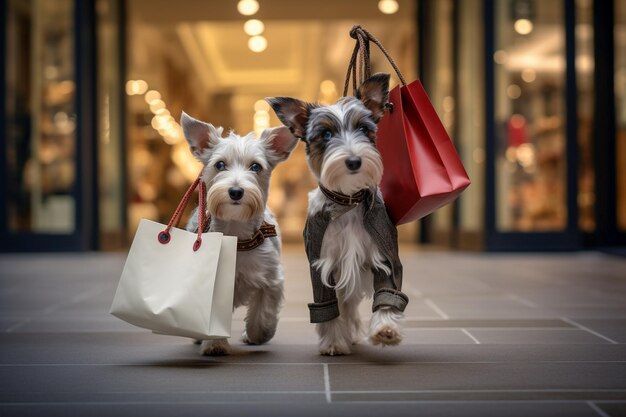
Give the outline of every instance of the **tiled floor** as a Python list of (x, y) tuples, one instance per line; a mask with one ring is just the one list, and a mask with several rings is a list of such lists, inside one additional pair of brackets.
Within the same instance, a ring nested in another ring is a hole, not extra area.
[[(404, 251), (401, 256), (405, 267), (405, 292), (412, 298), (406, 313), (405, 339), (401, 347), (383, 348), (361, 344), (347, 357), (322, 357), (317, 354), (315, 329), (307, 320), (310, 291), (306, 260), (298, 248), (285, 252), (287, 298), (277, 336), (268, 346), (248, 347), (235, 340), (237, 351), (231, 357), (211, 358), (198, 356), (197, 347), (185, 339), (155, 335), (123, 323), (107, 314), (125, 256), (113, 254), (45, 255), (0, 255), (0, 416), (25, 415), (206, 416), (417, 416), (626, 416), (626, 259), (591, 253), (556, 255), (501, 255)], [(243, 309), (235, 315), (234, 334), (241, 333)], [(362, 304), (362, 317), (367, 318), (370, 305)]]

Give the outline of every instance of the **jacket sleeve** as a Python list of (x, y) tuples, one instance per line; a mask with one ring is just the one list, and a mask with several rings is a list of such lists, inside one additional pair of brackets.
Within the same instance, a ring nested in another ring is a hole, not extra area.
[(319, 323), (331, 320), (339, 316), (339, 308), (335, 290), (327, 287), (322, 283), (320, 271), (312, 265), (313, 263), (320, 258), (322, 244), (324, 235), (330, 221), (330, 214), (323, 210), (313, 215), (308, 217), (303, 231), (306, 252), (309, 262), (314, 302), (308, 304), (311, 323)]

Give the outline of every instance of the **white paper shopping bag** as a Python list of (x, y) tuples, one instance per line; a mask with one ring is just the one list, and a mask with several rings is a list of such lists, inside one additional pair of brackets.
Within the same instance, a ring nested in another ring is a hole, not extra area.
[[(111, 308), (111, 314), (134, 325), (152, 330), (156, 333), (203, 339), (230, 337), (232, 314), (237, 237), (224, 236), (220, 233), (193, 233), (173, 227), (198, 183), (197, 180), (189, 190), (170, 222), (167, 226), (145, 219), (141, 220), (129, 252)], [(200, 186), (200, 212), (204, 210), (202, 186)], [(205, 222), (200, 219), (200, 231)]]

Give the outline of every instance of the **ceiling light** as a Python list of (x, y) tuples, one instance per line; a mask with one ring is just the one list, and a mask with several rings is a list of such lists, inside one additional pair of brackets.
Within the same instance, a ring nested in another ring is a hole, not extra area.
[(254, 36), (249, 39), (248, 44), (249, 49), (254, 52), (259, 53), (264, 51), (267, 47), (267, 41), (265, 37), (258, 35), (259, 36)]
[(160, 110), (165, 108), (166, 107), (164, 102), (163, 101), (159, 99), (156, 99), (151, 101), (149, 106), (151, 111), (154, 113), (155, 113)]
[(240, 0), (237, 5), (237, 8), (240, 14), (248, 16), (254, 14), (258, 11), (260, 6), (259, 5), (258, 1), (254, 0)]
[(507, 94), (509, 98), (513, 99), (517, 99), (521, 96), (522, 92), (520, 87), (516, 84), (512, 84), (507, 87)]
[(323, 94), (328, 95), (330, 95), (336, 92), (336, 88), (335, 83), (331, 80), (325, 80), (320, 83), (320, 90)]
[(502, 50), (496, 50), (493, 56), (494, 60), (497, 64), (505, 64), (508, 60), (508, 55), (506, 51)]
[(144, 98), (146, 102), (148, 104), (153, 100), (161, 99), (161, 95), (158, 91), (154, 90), (151, 90), (146, 93)]
[(399, 8), (399, 3), (395, 0), (380, 0), (378, 3), (378, 7), (381, 12), (385, 14), (393, 14), (397, 12)]
[(264, 30), (264, 26), (263, 22), (257, 19), (250, 19), (244, 23), (244, 31), (247, 35), (252, 36), (254, 36), (262, 34)]
[(258, 112), (259, 111), (269, 111), (270, 107), (270, 105), (264, 100), (259, 100), (255, 102), (254, 106), (254, 110)]
[(528, 19), (517, 19), (514, 24), (514, 28), (517, 33), (521, 35), (526, 35), (532, 32), (533, 28), (534, 27), (532, 22)]
[(521, 73), (521, 77), (525, 82), (530, 83), (536, 80), (536, 71), (532, 68), (525, 68)]

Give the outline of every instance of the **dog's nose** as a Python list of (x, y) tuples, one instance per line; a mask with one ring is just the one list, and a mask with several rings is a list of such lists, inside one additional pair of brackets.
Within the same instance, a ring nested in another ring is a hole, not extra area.
[(353, 156), (346, 159), (345, 162), (346, 165), (349, 170), (354, 171), (358, 170), (361, 166), (361, 158), (356, 156)]
[(233, 187), (228, 190), (228, 191), (230, 198), (235, 201), (239, 200), (243, 197), (244, 193), (243, 189), (239, 187)]

